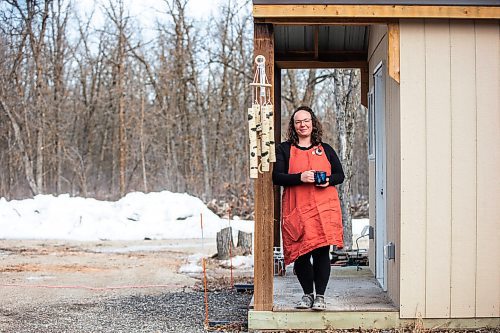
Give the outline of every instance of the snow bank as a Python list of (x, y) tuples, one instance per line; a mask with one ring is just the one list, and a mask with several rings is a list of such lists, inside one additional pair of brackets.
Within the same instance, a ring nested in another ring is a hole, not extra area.
[(231, 222), (221, 219), (207, 208), (201, 200), (187, 194), (174, 193), (166, 191), (149, 193), (133, 192), (115, 202), (101, 201), (90, 198), (72, 197), (65, 195), (54, 196), (50, 195), (38, 195), (32, 199), (8, 201), (0, 197), (0, 239), (56, 239), (79, 240), (141, 240), (146, 238), (153, 239), (178, 239), (201, 238), (202, 234), (201, 224), (203, 224), (203, 238), (215, 238), (217, 232), (231, 223), (234, 231), (241, 230), (247, 232), (253, 232), (253, 222), (240, 220)]
[[(202, 239), (201, 225), (203, 224), (203, 239), (215, 238), (218, 231), (230, 225), (233, 227), (233, 238), (236, 243), (238, 230), (253, 233), (254, 229), (253, 221), (221, 219), (207, 208), (201, 199), (185, 194), (163, 191), (150, 193), (132, 192), (116, 202), (102, 201), (90, 198), (72, 197), (68, 195), (39, 195), (32, 199), (8, 201), (4, 198), (0, 198), (0, 239), (58, 239), (88, 241), (107, 240), (179, 239)], [(368, 224), (368, 219), (352, 220), (354, 239), (359, 236), (363, 227)]]

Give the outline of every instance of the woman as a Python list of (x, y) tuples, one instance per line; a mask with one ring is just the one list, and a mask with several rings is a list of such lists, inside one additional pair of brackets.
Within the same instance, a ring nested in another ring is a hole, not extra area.
[[(330, 245), (343, 246), (342, 218), (338, 194), (335, 185), (342, 183), (344, 179), (343, 169), (336, 153), (331, 146), (322, 142), (322, 127), (312, 110), (306, 106), (300, 106), (292, 115), (289, 124), (287, 141), (280, 144), (276, 150), (276, 161), (273, 171), (273, 181), (275, 185), (279, 185), (285, 187), (282, 199), (282, 231), (285, 265), (294, 262), (294, 269), (303, 290), (304, 294), (296, 308), (321, 311), (326, 309), (324, 295), (330, 274), (330, 260), (329, 251)], [(315, 171), (325, 171), (327, 176), (326, 183), (322, 184), (315, 183)], [(311, 265), (311, 256), (314, 261)]]

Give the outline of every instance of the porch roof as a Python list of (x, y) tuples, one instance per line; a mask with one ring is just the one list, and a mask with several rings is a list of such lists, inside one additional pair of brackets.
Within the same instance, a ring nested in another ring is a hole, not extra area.
[(283, 68), (289, 68), (293, 67), (293, 63), (308, 61), (314, 61), (320, 64), (353, 62), (366, 62), (368, 49), (368, 26), (363, 25), (359, 26), (354, 25), (342, 26), (275, 25), (274, 29), (275, 51), (275, 61)]
[(255, 23), (270, 23), (274, 25), (274, 42), (275, 60), (280, 68), (302, 68), (307, 61), (308, 68), (323, 67), (362, 67), (368, 56), (368, 27), (373, 24), (398, 23), (400, 18), (500, 19), (500, 0), (361, 0), (357, 1), (349, 0), (253, 0), (253, 15)]

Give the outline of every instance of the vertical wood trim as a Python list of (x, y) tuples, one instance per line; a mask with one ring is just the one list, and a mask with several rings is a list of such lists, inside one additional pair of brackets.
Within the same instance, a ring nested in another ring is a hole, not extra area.
[(476, 119), (475, 45), (474, 26), (473, 21), (452, 21), (450, 25), (451, 63), (451, 98), (452, 120), (452, 227), (451, 288), (451, 317), (458, 318), (474, 317), (475, 313), (476, 234)]
[(401, 241), (400, 314), (401, 318), (413, 318), (425, 315), (425, 262), (426, 208), (427, 204), (426, 193), (426, 162), (425, 77), (425, 39), (423, 25), (423, 20), (400, 20), (401, 49), (401, 71), (400, 94), (401, 120), (400, 118), (401, 134)]
[[(281, 142), (281, 69), (275, 65), (274, 70), (274, 127), (275, 147)], [(281, 216), (281, 190), (280, 186), (274, 186), (274, 242), (274, 247), (279, 247), (281, 244), (281, 230), (280, 226)]]
[(389, 76), (397, 82), (400, 83), (400, 38), (399, 23), (388, 23), (388, 64)]
[(477, 196), (476, 200), (477, 210), (477, 259), (476, 282), (476, 317), (500, 316), (500, 266), (498, 262), (498, 258), (500, 251), (499, 233), (500, 201), (500, 179), (499, 175), (500, 167), (500, 129), (499, 80), (500, 60), (499, 27), (498, 22), (481, 22), (475, 21), (476, 52), (477, 140)]
[[(274, 196), (272, 180), (272, 166), (270, 171), (259, 175), (254, 184), (255, 201), (254, 256), (254, 309), (258, 311), (268, 311), (272, 310), (273, 304), (273, 233), (274, 207)], [(273, 26), (269, 24), (256, 24), (254, 26), (254, 60), (256, 55), (263, 55), (266, 59), (266, 73), (270, 82), (274, 86), (274, 45)], [(271, 100), (274, 101), (274, 89), (271, 93)]]
[(426, 116), (427, 140), (426, 144), (427, 156), (427, 213), (426, 246), (426, 318), (448, 318), (450, 314), (450, 273), (451, 251), (451, 134), (450, 73), (450, 46), (449, 21), (445, 20), (425, 22), (426, 64)]

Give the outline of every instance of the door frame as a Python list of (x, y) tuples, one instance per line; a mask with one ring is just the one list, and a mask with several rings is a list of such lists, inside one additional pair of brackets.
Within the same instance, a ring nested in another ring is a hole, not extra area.
[(374, 144), (375, 166), (375, 263), (375, 275), (383, 290), (387, 292), (388, 264), (383, 251), (387, 241), (387, 173), (387, 149), (385, 125), (385, 104), (386, 100), (385, 95), (385, 91), (386, 66), (382, 60), (375, 68), (372, 74), (373, 76), (373, 119), (375, 124), (374, 129), (374, 136), (375, 140)]

